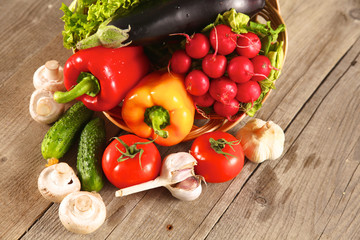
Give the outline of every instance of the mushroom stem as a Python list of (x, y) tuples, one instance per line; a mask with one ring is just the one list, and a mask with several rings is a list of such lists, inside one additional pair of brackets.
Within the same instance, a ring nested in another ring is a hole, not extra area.
[(90, 197), (86, 195), (83, 195), (79, 197), (75, 200), (75, 207), (77, 210), (81, 212), (85, 212), (91, 209), (92, 201)]
[(59, 209), (59, 214), (60, 220), (66, 229), (72, 232), (80, 234), (88, 234), (93, 232), (99, 228), (104, 222), (106, 218), (106, 207), (100, 195), (100, 194), (94, 192), (78, 191), (79, 192), (74, 192), (66, 196), (60, 204)]
[(52, 172), (51, 177), (52, 181), (56, 184), (60, 184), (63, 185), (68, 184), (71, 182), (73, 171), (71, 167), (67, 164), (62, 162), (57, 164), (56, 164), (54, 168), (55, 171)]
[(52, 80), (56, 80), (60, 78), (59, 75), (59, 70), (60, 66), (58, 61), (54, 60), (50, 60), (45, 63), (44, 75), (47, 79)]

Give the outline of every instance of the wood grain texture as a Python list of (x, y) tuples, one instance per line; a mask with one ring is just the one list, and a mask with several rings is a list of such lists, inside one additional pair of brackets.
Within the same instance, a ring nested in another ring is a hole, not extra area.
[[(334, 1), (310, 1), (280, 0), (281, 13), (287, 25), (289, 37), (289, 49), (282, 75), (276, 84), (276, 88), (255, 117), (276, 122), (286, 131), (285, 153), (279, 160), (257, 164), (247, 162), (238, 177), (226, 183), (204, 185), (204, 190), (200, 198), (192, 202), (182, 202), (176, 199), (163, 187), (121, 198), (114, 197), (116, 189), (107, 182), (100, 193), (107, 207), (107, 219), (101, 228), (92, 234), (84, 236), (71, 233), (65, 230), (58, 217), (58, 204), (53, 204), (43, 199), (37, 189), (37, 178), (45, 163), (40, 152), (41, 141), (49, 126), (34, 122), (28, 112), (28, 103), (33, 90), (32, 75), (36, 69), (49, 59), (57, 59), (62, 65), (72, 53), (62, 47), (60, 12), (61, 1), (30, 0), (26, 1), (14, 0), (1, 3), (0, 28), (0, 172), (0, 199), (0, 239), (195, 239), (360, 239), (359, 169), (360, 157), (360, 87), (359, 83), (360, 67), (360, 2), (356, 0)], [(162, 157), (172, 152), (189, 151), (192, 142), (185, 142), (170, 148), (159, 147)], [(106, 120), (108, 138), (125, 133)], [(76, 146), (63, 158), (74, 167), (76, 159)], [(251, 118), (247, 117), (229, 133), (234, 133)]]
[[(359, 147), (360, 127), (358, 123), (360, 119), (360, 85), (358, 79), (360, 72), (360, 38), (351, 50), (326, 79), (293, 121), (291, 125), (296, 125), (300, 122), (306, 122), (306, 127), (299, 132), (288, 128), (286, 132), (287, 143), (291, 145), (279, 161), (262, 163), (209, 235), (207, 239), (217, 239), (221, 236), (227, 238), (235, 235), (243, 239), (265, 239), (359, 239), (359, 231), (360, 219), (355, 216), (360, 210), (359, 202), (355, 200), (358, 195), (359, 156), (355, 153)], [(347, 107), (339, 108), (338, 102)], [(289, 143), (289, 137), (294, 140)], [(347, 230), (345, 226), (352, 230)]]

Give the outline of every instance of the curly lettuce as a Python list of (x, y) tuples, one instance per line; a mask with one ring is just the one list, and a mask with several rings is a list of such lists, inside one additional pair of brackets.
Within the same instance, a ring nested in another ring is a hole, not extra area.
[(64, 12), (62, 19), (64, 23), (64, 29), (62, 33), (63, 37), (63, 46), (69, 49), (74, 48), (78, 42), (90, 36), (96, 32), (100, 25), (100, 24), (116, 15), (120, 16), (124, 16), (132, 11), (141, 3), (150, 0), (75, 0), (68, 6), (63, 3), (60, 9)]

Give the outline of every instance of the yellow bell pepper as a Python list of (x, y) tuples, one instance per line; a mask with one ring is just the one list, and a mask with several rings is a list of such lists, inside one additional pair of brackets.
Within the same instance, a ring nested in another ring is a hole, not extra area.
[(138, 136), (144, 138), (153, 138), (157, 144), (165, 146), (171, 146), (180, 142), (188, 135), (192, 128), (194, 120), (195, 108), (192, 99), (185, 89), (184, 80), (184, 76), (172, 73), (153, 72), (144, 77), (127, 95), (124, 100), (122, 108), (122, 117), (127, 126)]

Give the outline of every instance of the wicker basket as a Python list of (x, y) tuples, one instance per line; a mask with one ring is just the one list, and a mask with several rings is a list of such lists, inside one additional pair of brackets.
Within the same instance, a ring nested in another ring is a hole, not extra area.
[[(246, 113), (240, 113), (235, 121), (230, 121), (225, 118), (221, 117), (217, 115), (210, 115), (208, 119), (204, 118), (201, 114), (196, 113), (195, 118), (195, 122), (190, 133), (185, 137), (183, 141), (191, 140), (205, 133), (217, 130), (222, 131), (228, 131), (240, 122), (246, 115)], [(280, 14), (280, 10), (278, 0), (266, 0), (265, 8), (254, 17), (256, 21), (257, 20), (271, 21), (273, 28), (277, 28), (277, 26), (284, 23), (284, 22)], [(106, 117), (113, 123), (120, 128), (128, 132), (132, 132), (130, 128), (126, 125), (121, 116), (121, 107), (119, 106), (109, 111), (103, 112)], [(283, 51), (284, 49), (284, 61), (286, 56), (288, 40), (287, 42), (287, 30), (279, 34), (279, 40), (284, 42)], [(266, 100), (269, 95), (271, 91), (269, 91), (263, 99), (262, 104)]]

